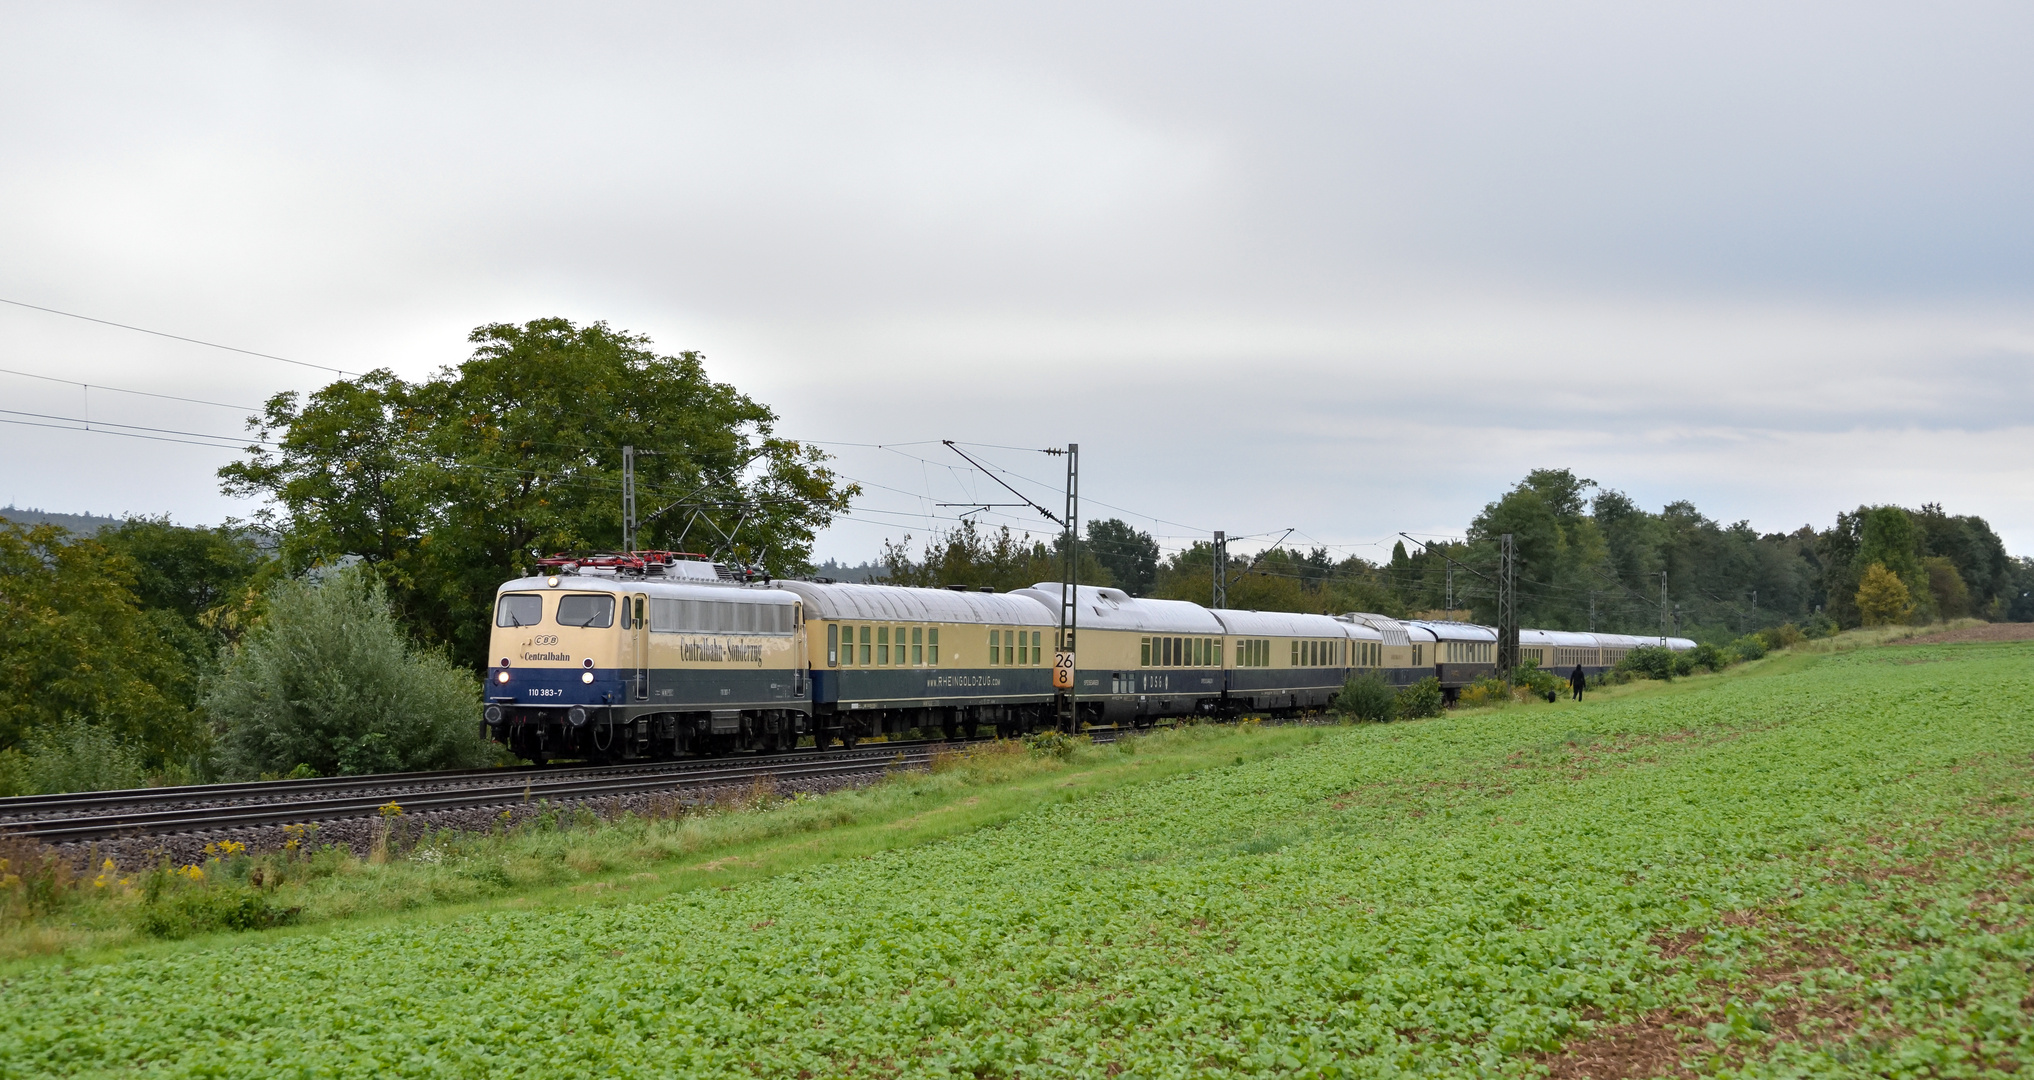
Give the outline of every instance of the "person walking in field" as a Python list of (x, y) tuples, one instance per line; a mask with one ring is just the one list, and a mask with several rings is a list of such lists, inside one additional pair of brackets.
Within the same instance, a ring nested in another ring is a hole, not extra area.
[(1578, 701), (1582, 700), (1586, 679), (1582, 666), (1578, 663), (1571, 673), (1569, 680), (1572, 690), (1572, 700)]

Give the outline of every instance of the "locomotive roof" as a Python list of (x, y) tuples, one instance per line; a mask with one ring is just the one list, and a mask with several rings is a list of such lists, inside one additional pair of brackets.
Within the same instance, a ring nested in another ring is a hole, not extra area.
[(1324, 615), (1295, 613), (1223, 609), (1212, 612), (1230, 634), (1290, 637), (1345, 637), (1346, 625)]
[[(1120, 589), (1089, 586), (1077, 586), (1078, 626), (1100, 629), (1188, 634), (1224, 634), (1224, 627), (1208, 609), (1189, 602), (1131, 597)], [(1010, 595), (1027, 597), (1047, 613), (1047, 622), (1056, 625), (1064, 586), (1059, 582), (1043, 582)]]
[(885, 585), (784, 581), (775, 583), (775, 587), (806, 598), (807, 617), (838, 620), (911, 621), (1040, 626), (1056, 624), (1056, 615), (1018, 594), (998, 594)]
[(765, 604), (790, 604), (796, 600), (767, 586), (720, 582), (708, 579), (686, 579), (618, 577), (605, 574), (555, 574), (558, 585), (550, 585), (550, 576), (531, 576), (508, 581), (498, 587), (498, 592), (588, 592), (641, 595), (667, 599), (700, 599)]

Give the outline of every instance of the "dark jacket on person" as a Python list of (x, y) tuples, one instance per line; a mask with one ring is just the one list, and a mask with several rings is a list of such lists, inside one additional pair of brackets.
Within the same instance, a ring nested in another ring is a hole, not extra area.
[(1586, 682), (1586, 678), (1582, 666), (1578, 664), (1574, 668), (1568, 680), (1571, 686), (1580, 689)]

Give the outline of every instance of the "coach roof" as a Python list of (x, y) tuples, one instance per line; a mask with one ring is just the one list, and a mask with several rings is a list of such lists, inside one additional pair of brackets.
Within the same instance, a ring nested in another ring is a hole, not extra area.
[[(1133, 598), (1118, 588), (1079, 586), (1075, 594), (1078, 606), (1077, 626), (1083, 628), (1196, 635), (1203, 634), (1218, 635), (1225, 633), (1222, 624), (1206, 609), (1196, 604), (1180, 601)], [(1058, 582), (1044, 582), (1011, 594), (1027, 597), (1045, 612), (1049, 623), (1056, 624), (1064, 586)]]
[(989, 625), (1052, 625), (1056, 620), (1033, 600), (1015, 595), (867, 584), (826, 584), (782, 580), (774, 586), (806, 598), (807, 619), (965, 623)]

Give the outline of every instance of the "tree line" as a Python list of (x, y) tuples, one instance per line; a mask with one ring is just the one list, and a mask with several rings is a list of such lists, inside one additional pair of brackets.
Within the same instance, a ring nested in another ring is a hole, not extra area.
[[(1981, 517), (1949, 514), (1940, 505), (1858, 507), (1827, 527), (1761, 534), (1744, 521), (1721, 525), (1684, 500), (1646, 511), (1627, 495), (1561, 469), (1534, 470), (1472, 518), (1460, 540), (1394, 544), (1388, 559), (1336, 558), (1324, 547), (1228, 557), (1227, 602), (1234, 608), (1335, 614), (1352, 611), (1495, 622), (1502, 536), (1512, 536), (1515, 602), (1524, 626), (1653, 635), (1662, 631), (1720, 645), (1755, 630), (1791, 624), (1839, 629), (1867, 624), (1975, 617), (1996, 621), (2034, 621), (2034, 560), (2010, 557), (1998, 536)], [(964, 522), (929, 539), (914, 556), (910, 537), (883, 545), (887, 579), (901, 584), (1020, 587), (1061, 577), (1062, 537), (1037, 538)], [(1089, 522), (1081, 545), (1083, 582), (1120, 587), (1133, 595), (1210, 603), (1215, 553), (1209, 541), (1163, 556), (1154, 538), (1117, 518)]]

